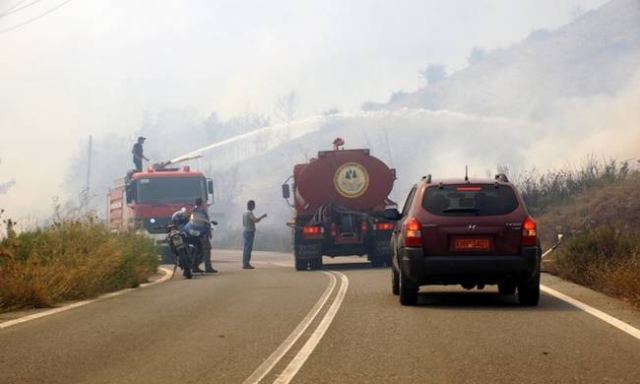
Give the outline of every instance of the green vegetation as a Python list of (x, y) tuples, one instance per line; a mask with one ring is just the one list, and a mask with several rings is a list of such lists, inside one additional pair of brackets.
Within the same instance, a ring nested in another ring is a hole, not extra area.
[[(62, 301), (88, 298), (119, 289), (135, 287), (144, 282), (156, 271), (159, 263), (155, 246), (147, 237), (133, 233), (119, 234), (111, 233), (104, 225), (89, 219), (60, 221), (41, 229), (16, 234), (7, 227), (7, 236), (0, 244), (0, 311), (4, 311), (32, 307), (48, 307)], [(9, 224), (10, 220), (4, 220), (5, 225)]]
[(581, 169), (557, 171), (541, 176), (515, 177), (516, 181), (538, 222), (539, 233), (545, 249), (553, 243), (558, 232), (566, 235), (565, 243), (545, 261), (545, 266), (548, 271), (567, 279), (624, 299), (640, 307), (640, 209), (640, 172), (632, 170), (627, 162), (620, 163), (613, 161), (604, 164), (591, 159)]

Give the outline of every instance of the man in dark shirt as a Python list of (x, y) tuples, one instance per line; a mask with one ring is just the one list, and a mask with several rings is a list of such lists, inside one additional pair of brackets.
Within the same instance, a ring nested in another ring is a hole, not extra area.
[(135, 165), (136, 172), (142, 172), (143, 167), (142, 166), (142, 161), (144, 160), (149, 161), (149, 159), (144, 156), (143, 151), (143, 145), (146, 138), (142, 136), (138, 137), (137, 142), (133, 147), (132, 152), (134, 165)]

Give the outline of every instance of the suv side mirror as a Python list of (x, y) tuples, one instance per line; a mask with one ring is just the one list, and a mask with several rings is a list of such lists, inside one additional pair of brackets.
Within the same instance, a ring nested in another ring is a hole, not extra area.
[(402, 216), (399, 211), (395, 208), (390, 208), (392, 209), (385, 209), (384, 214), (383, 212), (383, 217), (388, 220), (396, 221), (401, 220)]
[(283, 184), (282, 187), (282, 197), (285, 199), (289, 199), (291, 194), (290, 192), (290, 188), (289, 184)]

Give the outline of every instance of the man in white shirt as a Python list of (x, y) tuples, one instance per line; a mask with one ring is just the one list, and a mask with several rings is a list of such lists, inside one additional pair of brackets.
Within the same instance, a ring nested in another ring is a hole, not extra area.
[(252, 199), (247, 202), (247, 211), (243, 215), (243, 238), (244, 242), (243, 255), (243, 269), (254, 269), (254, 267), (250, 264), (251, 254), (253, 248), (253, 244), (255, 237), (255, 224), (259, 222), (268, 216), (265, 214), (257, 218), (255, 216), (253, 212), (255, 208), (255, 203)]

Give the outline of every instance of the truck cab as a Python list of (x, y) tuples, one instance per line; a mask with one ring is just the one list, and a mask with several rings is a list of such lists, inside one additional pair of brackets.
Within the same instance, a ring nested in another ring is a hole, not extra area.
[(163, 245), (165, 241), (166, 229), (172, 214), (183, 207), (188, 208), (192, 207), (196, 198), (200, 197), (207, 202), (207, 207), (213, 204), (213, 181), (205, 177), (201, 172), (193, 171), (188, 167), (181, 168), (170, 168), (150, 169), (146, 171), (128, 174), (125, 178), (117, 180), (108, 195), (108, 220), (111, 230), (116, 231), (134, 230), (142, 232), (155, 239), (157, 244)]

